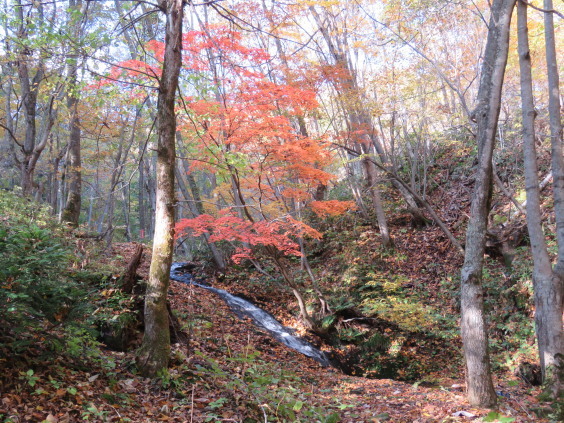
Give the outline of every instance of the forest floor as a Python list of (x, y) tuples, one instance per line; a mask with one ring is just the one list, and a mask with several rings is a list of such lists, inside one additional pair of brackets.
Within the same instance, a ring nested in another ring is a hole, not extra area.
[[(459, 368), (454, 378), (452, 369), (436, 373), (432, 384), (394, 381), (389, 379), (371, 379), (346, 375), (333, 368), (323, 368), (316, 362), (278, 343), (247, 319), (239, 320), (217, 295), (199, 288), (172, 281), (170, 291), (170, 301), (175, 314), (185, 326), (190, 342), (173, 345), (173, 359), (168, 373), (155, 381), (144, 379), (133, 373), (134, 352), (119, 353), (103, 349), (95, 361), (100, 364), (87, 367), (66, 361), (63, 357), (41, 361), (41, 355), (11, 363), (0, 361), (5, 383), (0, 392), (0, 419), (4, 422), (52, 422), (62, 423), (82, 421), (111, 422), (319, 422), (434, 422), (489, 421), (544, 422), (531, 411), (538, 406), (539, 389), (504, 378), (495, 380), (496, 389), (500, 392), (498, 412), (470, 407), (465, 398), (463, 370)], [(289, 297), (283, 296), (270, 300), (268, 309), (283, 323), (304, 332), (289, 311)], [(260, 301), (260, 293), (245, 285), (224, 287)], [(113, 246), (125, 264), (135, 248), (132, 243)], [(138, 272), (146, 278), (149, 259), (146, 255)], [(445, 362), (460, 363), (459, 357), (440, 357)]]

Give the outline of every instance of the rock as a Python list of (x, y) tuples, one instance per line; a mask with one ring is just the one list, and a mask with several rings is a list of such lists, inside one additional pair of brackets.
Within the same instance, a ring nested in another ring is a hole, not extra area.
[(452, 416), (457, 417), (462, 417), (473, 418), (477, 416), (475, 414), (465, 411), (458, 411), (454, 413), (453, 412)]

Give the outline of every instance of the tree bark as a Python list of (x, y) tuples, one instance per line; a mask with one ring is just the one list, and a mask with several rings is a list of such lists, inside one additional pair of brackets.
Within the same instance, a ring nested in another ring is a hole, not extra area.
[(81, 133), (77, 108), (79, 99), (73, 96), (68, 101), (68, 106), (71, 113), (70, 129), (68, 157), (68, 195), (66, 201), (61, 220), (69, 224), (74, 227), (78, 227), (81, 204), (81, 189), (82, 185), (81, 164)]
[[(562, 321), (564, 306), (564, 180), (563, 127), (561, 117), (561, 107), (559, 77), (555, 44), (554, 21), (552, 13), (544, 13), (545, 36), (549, 97), (549, 113), (551, 137), (554, 209), (555, 213), (558, 248), (558, 258), (554, 271), (560, 280), (552, 280), (550, 285), (535, 294), (535, 298), (539, 304), (550, 304), (551, 308), (550, 312), (551, 318), (546, 321), (550, 346), (541, 352), (541, 364), (543, 368), (544, 376), (554, 371), (552, 386), (554, 398), (559, 399), (564, 395), (564, 339)], [(544, 0), (544, 10), (553, 10), (552, 0)], [(539, 337), (539, 349), (541, 343)]]
[[(17, 67), (21, 90), (21, 100), (23, 105), (25, 125), (25, 137), (23, 142), (20, 146), (23, 156), (20, 164), (21, 172), (21, 185), (24, 196), (31, 196), (33, 188), (35, 168), (38, 160), (47, 143), (54, 120), (55, 112), (53, 108), (55, 94), (52, 95), (45, 120), (45, 127), (41, 139), (37, 142), (36, 112), (40, 84), (44, 81), (45, 73), (43, 59), (38, 60), (36, 73), (31, 80), (28, 65), (32, 52), (26, 47), (21, 46), (17, 55)], [(19, 21), (18, 38), (25, 40), (28, 36), (26, 24), (29, 20), (29, 16), (24, 19), (23, 6), (20, 0), (16, 0), (15, 5), (16, 15)], [(40, 6), (37, 21), (43, 22), (42, 8)]]
[[(204, 213), (201, 205), (201, 201), (194, 199), (199, 197), (199, 192), (195, 181), (192, 175), (187, 174), (189, 183), (192, 193), (189, 192), (188, 188), (184, 182), (179, 170), (177, 169), (176, 175), (178, 184), (190, 211), (194, 218)], [(213, 242), (209, 242), (210, 235), (208, 233), (204, 233), (202, 237), (209, 248), (214, 262), (218, 270), (224, 271), (226, 267), (225, 259), (222, 253)], [(184, 169), (186, 170), (185, 162), (184, 164)], [(193, 182), (194, 186), (191, 186)], [(200, 207), (197, 207), (199, 203)]]
[(367, 184), (376, 216), (377, 222), (380, 232), (382, 243), (385, 247), (391, 247), (393, 244), (390, 235), (385, 214), (382, 203), (380, 192), (377, 185), (377, 176), (376, 167), (371, 160), (367, 156), (370, 152), (369, 147), (364, 144), (361, 148), (364, 156), (362, 160), (362, 163), (365, 170)]
[[(542, 226), (542, 218), (534, 124), (536, 115), (533, 96), (531, 62), (529, 47), (527, 23), (527, 5), (520, 0), (517, 5), (518, 11), (518, 47), (520, 70), (522, 112), (524, 163), (525, 181), (527, 200), (526, 208), (527, 212), (527, 223), (533, 259), (533, 279), (535, 295), (535, 320), (541, 368), (543, 378), (554, 390), (555, 398), (559, 397), (562, 381), (558, 371), (562, 359), (557, 355), (563, 353), (562, 306), (562, 285), (561, 278), (553, 269)], [(555, 210), (558, 224), (557, 194), (555, 190)], [(557, 153), (562, 154), (562, 150), (557, 148)], [(555, 185), (559, 184), (555, 177)], [(553, 154), (555, 153), (553, 140)], [(558, 239), (560, 252), (560, 239)]]
[(158, 6), (166, 15), (165, 51), (162, 74), (159, 84), (157, 111), (158, 136), (157, 155), (157, 182), (155, 228), (151, 264), (145, 299), (145, 330), (142, 344), (137, 354), (137, 362), (142, 374), (148, 377), (154, 377), (168, 366), (170, 347), (170, 336), (167, 305), (167, 295), (174, 240), (175, 170), (175, 146), (176, 132), (175, 101), (182, 58), (182, 40), (183, 0), (160, 0)]
[(127, 266), (126, 270), (123, 276), (122, 287), (123, 292), (129, 294), (133, 294), (133, 289), (137, 281), (137, 271), (141, 262), (143, 254), (143, 244), (136, 244), (135, 251), (133, 255), (130, 259)]
[[(555, 43), (554, 20), (552, 13), (544, 13), (545, 33), (545, 41), (549, 98), (549, 115), (551, 139), (553, 184), (554, 207), (557, 227), (558, 255), (558, 259), (555, 271), (562, 278), (564, 278), (564, 167), (563, 142), (563, 127), (561, 117), (560, 84)], [(553, 4), (552, 0), (544, 0), (544, 6), (545, 10), (553, 10)]]
[(305, 326), (309, 329), (315, 331), (319, 330), (319, 329), (312, 318), (309, 314), (306, 304), (297, 284), (283, 260), (279, 256), (279, 252), (274, 248), (268, 246), (267, 251), (274, 261), (284, 279), (290, 288), (296, 299), (300, 310), (300, 316)]
[(139, 176), (138, 181), (138, 204), (139, 226), (139, 239), (144, 239), (146, 235), (146, 231), (145, 214), (146, 214), (145, 207), (145, 195), (144, 197), (145, 184), (144, 171), (145, 173), (144, 164), (144, 159), (142, 155), (139, 160), (138, 169)]
[(482, 276), (488, 216), (492, 185), (492, 158), (501, 103), (501, 95), (508, 52), (510, 20), (516, 0), (494, 0), (491, 15), (478, 96), (478, 106), (475, 114), (478, 127), (477, 137), (479, 162), (476, 177), (467, 232), (464, 264), (461, 271), (461, 333), (463, 341), (469, 402), (474, 405), (486, 407), (493, 407), (497, 401), (491, 377), (487, 329), (484, 314)]
[[(82, 175), (81, 166), (81, 136), (80, 121), (78, 111), (79, 96), (77, 83), (78, 75), (78, 55), (76, 51), (69, 57), (71, 60), (69, 67), (69, 90), (67, 104), (70, 115), (70, 124), (69, 147), (68, 153), (69, 165), (68, 182), (69, 180), (68, 194), (65, 207), (62, 213), (62, 221), (67, 223), (74, 227), (78, 226), (79, 222), (81, 203)], [(73, 35), (75, 38), (74, 42), (78, 42), (81, 38), (82, 19), (80, 17), (76, 22), (72, 22), (73, 18), (70, 12), (70, 24), (74, 26)], [(69, 0), (69, 11), (80, 10), (82, 4), (82, 0)], [(77, 50), (75, 46), (73, 50)]]

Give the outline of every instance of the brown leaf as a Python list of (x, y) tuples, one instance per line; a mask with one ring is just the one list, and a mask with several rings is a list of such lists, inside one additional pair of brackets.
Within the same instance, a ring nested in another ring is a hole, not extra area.
[(56, 423), (60, 420), (58, 418), (54, 416), (50, 413), (44, 420), (43, 423), (47, 422), (50, 423)]

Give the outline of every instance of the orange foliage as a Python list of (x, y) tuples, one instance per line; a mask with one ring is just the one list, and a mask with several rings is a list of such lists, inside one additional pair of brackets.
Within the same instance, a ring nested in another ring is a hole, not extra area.
[[(309, 237), (317, 239), (321, 239), (321, 234), (317, 231), (304, 223), (294, 219), (290, 216), (285, 216), (269, 221), (264, 220), (256, 222), (245, 220), (236, 215), (234, 211), (229, 209), (223, 209), (217, 218), (210, 215), (204, 214), (192, 219), (182, 219), (175, 225), (176, 238), (187, 235), (199, 236), (205, 233), (210, 234), (209, 242), (228, 241), (236, 241), (254, 246), (271, 246), (286, 255), (301, 256), (299, 245), (291, 238), (296, 237)], [(250, 257), (251, 251), (238, 249), (233, 259), (239, 260), (245, 257)]]
[(355, 210), (356, 206), (354, 202), (348, 201), (329, 200), (327, 201), (314, 201), (310, 203), (310, 207), (318, 216), (322, 217), (335, 216), (340, 215), (350, 210)]

